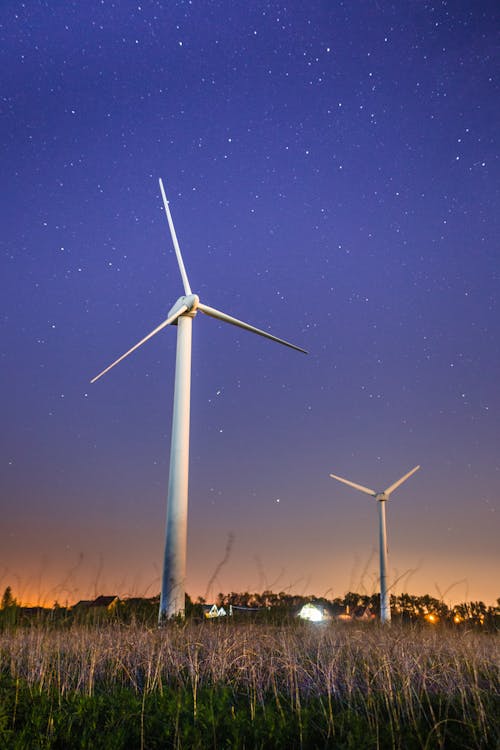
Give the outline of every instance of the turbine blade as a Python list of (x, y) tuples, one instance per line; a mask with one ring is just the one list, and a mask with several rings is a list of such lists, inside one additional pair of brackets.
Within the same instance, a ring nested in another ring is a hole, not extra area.
[(410, 471), (385, 490), (385, 495), (388, 496), (404, 482), (420, 468), (419, 464)]
[(161, 178), (159, 178), (159, 183), (160, 187), (165, 210), (176, 255), (179, 268), (186, 296), (187, 295), (191, 295), (192, 293), (182, 257), (175, 230), (164, 188), (163, 183)]
[(100, 378), (129, 355), (157, 333), (167, 326), (174, 322), (179, 317), (188, 309), (186, 305), (183, 305), (171, 316), (164, 321), (146, 336), (137, 343), (130, 349), (106, 368), (90, 381), (92, 384)]
[(365, 493), (373, 497), (376, 497), (377, 493), (374, 491), (364, 486), (355, 483), (351, 481), (336, 475), (330, 473), (330, 477), (331, 477), (345, 484)]
[(307, 354), (306, 350), (287, 341), (279, 338), (253, 326), (213, 308), (201, 303), (198, 304), (198, 309), (207, 315), (222, 321), (236, 326), (286, 346), (293, 349)]

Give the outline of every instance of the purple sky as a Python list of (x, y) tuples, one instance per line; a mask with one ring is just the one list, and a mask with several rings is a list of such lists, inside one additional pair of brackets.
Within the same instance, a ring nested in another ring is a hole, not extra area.
[[(163, 177), (191, 285), (204, 302), (309, 349), (308, 357), (199, 315), (194, 322), (187, 591), (212, 597), (219, 591), (273, 589), (338, 597), (350, 589), (370, 593), (378, 589), (377, 510), (373, 500), (329, 479), (330, 471), (379, 490), (420, 462), (422, 469), (395, 493), (388, 507), (389, 571), (394, 592), (430, 593), (452, 602), (498, 597), (499, 488), (499, 223), (497, 3), (489, 2), (225, 2), (41, 2), (4, 2), (0, 10), (2, 227), (1, 382), (2, 391), (0, 588), (9, 585), (24, 600), (71, 601), (94, 593), (157, 594), (162, 561), (176, 332), (168, 328), (95, 385), (88, 380), (163, 320), (182, 289), (157, 183)], [(212, 578), (228, 547), (228, 560)]]

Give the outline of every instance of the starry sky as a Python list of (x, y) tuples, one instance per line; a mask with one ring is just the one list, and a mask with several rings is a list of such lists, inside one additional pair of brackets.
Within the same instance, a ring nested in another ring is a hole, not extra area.
[(151, 595), (159, 592), (164, 536), (176, 331), (169, 327), (93, 386), (90, 379), (162, 321), (183, 291), (157, 182), (163, 177), (191, 285), (202, 301), (308, 349), (308, 357), (199, 314), (193, 325), (190, 488), (187, 591), (211, 599), (218, 591), (273, 590), (341, 597), (348, 589), (372, 594), (378, 586), (377, 503), (329, 478), (330, 471), (381, 491), (416, 464), (423, 466), (388, 502), (389, 579), (394, 591), (443, 596), (448, 603), (480, 598), (491, 604), (499, 594), (499, 312), (498, 15), (496, 2), (407, 0), (252, 2), (238, 0), (53, 2), (5, 0), (0, 7), (1, 281), (1, 512), (0, 583), (26, 602), (72, 601), (100, 593)]

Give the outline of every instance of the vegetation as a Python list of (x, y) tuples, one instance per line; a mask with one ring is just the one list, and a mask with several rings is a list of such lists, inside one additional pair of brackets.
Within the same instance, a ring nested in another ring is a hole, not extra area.
[(496, 748), (500, 742), (498, 687), (498, 650), (496, 634), (479, 629), (408, 626), (379, 627), (376, 623), (340, 625), (242, 623), (235, 620), (176, 624), (160, 629), (114, 621), (88, 626), (62, 620), (20, 627), (10, 626), (0, 630), (0, 748), (142, 748), (402, 748), (409, 750), (440, 748)]
[[(157, 622), (159, 597), (145, 598), (140, 597), (123, 599), (113, 596), (100, 596), (93, 600), (79, 602), (75, 605), (63, 607), (56, 601), (51, 608), (43, 607), (24, 607), (17, 602), (8, 585), (0, 601), (0, 628), (14, 625), (39, 623), (78, 624), (94, 624), (116, 621), (127, 623), (139, 623), (153, 628)], [(311, 601), (323, 606), (335, 617), (349, 613), (353, 620), (364, 619), (376, 619), (380, 608), (380, 598), (378, 594), (370, 595), (348, 592), (345, 596), (329, 600), (323, 597), (295, 595), (282, 592), (265, 591), (261, 593), (219, 593), (216, 598), (216, 605), (235, 615), (235, 619), (276, 624), (290, 623), (303, 605)], [(441, 600), (428, 595), (418, 596), (403, 593), (397, 596), (391, 594), (391, 610), (394, 623), (419, 623), (442, 624), (465, 628), (476, 627), (486, 630), (498, 631), (500, 624), (500, 598), (495, 606), (488, 606), (482, 601), (465, 602), (449, 607)], [(194, 602), (186, 595), (186, 619), (203, 619), (205, 600), (200, 597)]]
[(0, 602), (0, 748), (93, 748), (132, 750), (154, 748), (326, 748), (430, 750), (434, 748), (500, 748), (498, 650), (499, 607), (488, 607), (482, 602), (470, 602), (448, 607), (440, 600), (403, 594), (392, 598), (393, 627), (380, 627), (374, 615), (379, 605), (378, 596), (370, 597), (350, 592), (342, 599), (315, 599), (333, 614), (334, 620), (319, 625), (298, 621), (294, 614), (311, 598), (267, 591), (260, 594), (219, 594), (215, 603), (234, 616), (210, 622), (204, 619), (203, 600), (186, 601), (187, 620), (157, 629), (158, 598), (121, 600), (110, 595), (69, 607), (21, 607), (8, 586)]

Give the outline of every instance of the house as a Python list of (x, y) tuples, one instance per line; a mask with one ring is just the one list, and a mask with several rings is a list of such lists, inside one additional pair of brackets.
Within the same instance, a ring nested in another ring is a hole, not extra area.
[[(211, 619), (221, 617), (227, 616), (227, 612), (222, 605), (219, 609), (216, 604), (210, 605), (205, 603), (202, 607), (205, 618)], [(230, 616), (232, 613), (232, 609), (230, 606)]]
[(370, 621), (376, 619), (376, 616), (369, 605), (365, 606), (361, 605), (353, 607), (346, 605), (344, 610), (335, 615), (335, 619), (341, 622)]
[(115, 595), (108, 596), (100, 595), (94, 600), (81, 600), (75, 604), (72, 608), (73, 613), (79, 617), (83, 617), (85, 620), (89, 619), (93, 620), (98, 619), (105, 615), (114, 613), (120, 601), (119, 597)]

